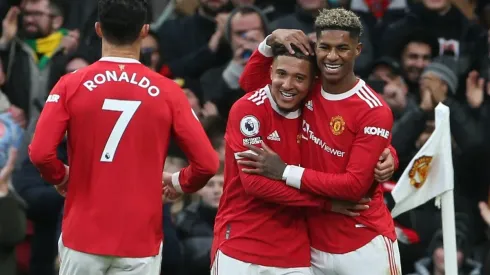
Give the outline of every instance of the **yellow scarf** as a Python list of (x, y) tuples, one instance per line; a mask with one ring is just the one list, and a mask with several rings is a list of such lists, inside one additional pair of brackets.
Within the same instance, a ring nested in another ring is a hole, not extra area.
[(24, 42), (33, 49), (36, 54), (34, 57), (38, 65), (39, 69), (44, 69), (53, 55), (54, 55), (56, 51), (60, 45), (63, 38), (69, 31), (65, 29), (61, 29), (45, 37), (37, 39), (28, 39)]

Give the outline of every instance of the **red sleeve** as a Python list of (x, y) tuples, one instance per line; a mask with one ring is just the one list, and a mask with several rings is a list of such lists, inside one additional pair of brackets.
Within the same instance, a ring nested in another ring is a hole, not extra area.
[(62, 183), (66, 172), (64, 164), (57, 157), (57, 148), (65, 135), (70, 117), (67, 107), (66, 77), (60, 79), (53, 89), (48, 97), (45, 105), (39, 117), (33, 137), (28, 149), (30, 159), (40, 172), (41, 176), (48, 182), (55, 185)]
[(391, 110), (386, 107), (381, 107), (372, 109), (360, 118), (359, 128), (352, 146), (350, 158), (344, 173), (325, 173), (299, 167), (295, 166), (290, 166), (288, 171), (286, 183), (297, 188), (316, 194), (336, 199), (354, 201), (358, 201), (370, 193), (374, 180), (374, 176), (373, 171), (383, 150), (390, 144), (393, 119)]
[(257, 50), (254, 51), (252, 55), (247, 62), (243, 72), (240, 77), (239, 82), (240, 86), (244, 91), (249, 92), (254, 91), (263, 87), (271, 83), (270, 74), (270, 68), (272, 64), (273, 60), (272, 55), (272, 50), (270, 46), (266, 45), (267, 38), (261, 42)]
[[(300, 192), (302, 191), (287, 186), (281, 181), (272, 180), (262, 176), (246, 174), (240, 171), (243, 166), (238, 166), (239, 174), (241, 182), (247, 194), (257, 197), (266, 201), (289, 206), (310, 207), (319, 207), (326, 210), (331, 210), (330, 202), (326, 199), (311, 194)], [(229, 116), (225, 139), (227, 146), (226, 150), (231, 150), (235, 156), (235, 159), (239, 159), (236, 153), (245, 152), (253, 152), (243, 145), (245, 142), (254, 143), (253, 145), (260, 147), (260, 141), (264, 134), (264, 129), (267, 122), (267, 117), (263, 114), (263, 110), (259, 109), (253, 104), (249, 104), (245, 101), (238, 101), (230, 111)], [(241, 130), (242, 120), (252, 119), (254, 125), (258, 125), (254, 135), (244, 135), (248, 130)]]
[(201, 124), (192, 109), (183, 91), (175, 84), (171, 83), (172, 87), (167, 87), (172, 89), (169, 99), (169, 106), (172, 111), (173, 120), (172, 127), (172, 133), (178, 145), (182, 150), (191, 164), (172, 176), (172, 183), (174, 187), (178, 192), (191, 193), (195, 192), (205, 186), (209, 179), (215, 175), (219, 167), (219, 159), (217, 153), (213, 148)]
[(399, 160), (396, 149), (390, 144), (388, 148), (389, 148), (391, 154), (394, 160), (394, 170), (396, 171), (399, 167)]

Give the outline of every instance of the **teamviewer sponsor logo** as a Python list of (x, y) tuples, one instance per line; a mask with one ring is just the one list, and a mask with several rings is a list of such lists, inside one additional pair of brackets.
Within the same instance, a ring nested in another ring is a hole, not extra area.
[(369, 127), (369, 126), (364, 128), (364, 134), (378, 136), (388, 139), (390, 134), (390, 132), (389, 131), (382, 128), (376, 127)]
[(332, 148), (326, 144), (326, 142), (316, 136), (315, 135), (315, 134), (311, 129), (309, 124), (304, 120), (303, 121), (303, 132), (304, 132), (302, 136), (304, 140), (310, 140), (314, 143), (320, 147), (325, 151), (335, 156), (342, 157), (344, 157), (345, 153), (343, 151)]

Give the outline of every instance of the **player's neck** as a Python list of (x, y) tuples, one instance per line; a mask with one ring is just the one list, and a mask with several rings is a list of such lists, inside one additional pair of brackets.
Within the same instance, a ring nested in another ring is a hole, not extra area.
[(102, 57), (117, 57), (130, 58), (134, 59), (139, 60), (140, 56), (140, 46), (137, 44), (130, 45), (126, 46), (113, 45), (104, 41), (102, 43)]
[(330, 83), (324, 78), (322, 78), (322, 85), (323, 89), (329, 93), (334, 94), (341, 94), (346, 92), (352, 89), (356, 84), (358, 80), (354, 73), (353, 72), (347, 75), (339, 81), (335, 83)]

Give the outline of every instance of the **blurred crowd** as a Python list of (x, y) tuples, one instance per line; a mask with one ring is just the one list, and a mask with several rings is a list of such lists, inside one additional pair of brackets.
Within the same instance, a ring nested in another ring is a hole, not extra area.
[[(386, 191), (386, 202), (390, 208), (394, 205), (390, 192), (414, 155), (425, 143), (434, 129), (434, 107), (441, 102), (449, 107), (455, 180), (455, 200), (459, 274), (490, 274), (490, 211), (489, 207), (490, 152), (490, 2), (484, 0), (214, 0), (149, 0), (152, 8), (148, 18), (152, 31), (143, 41), (140, 61), (153, 70), (172, 79), (181, 86), (223, 162), (224, 156), (224, 136), (226, 119), (232, 104), (246, 92), (240, 88), (238, 80), (251, 54), (268, 34), (279, 28), (300, 29), (315, 42), (314, 19), (320, 8), (343, 7), (360, 15), (365, 30), (361, 39), (363, 50), (355, 66), (355, 73), (382, 95), (393, 111), (395, 119), (392, 144), (398, 152), (400, 167), (392, 181), (382, 184)], [(57, 246), (64, 200), (53, 187), (44, 181), (27, 156), (27, 146), (33, 134), (37, 119), (50, 90), (60, 77), (97, 61), (101, 54), (101, 42), (93, 29), (97, 17), (97, 0), (0, 0), (0, 14), (2, 21), (0, 49), (0, 274), (55, 275), (57, 264)], [(204, 188), (197, 193), (163, 205), (165, 238), (163, 250), (162, 275), (194, 275), (209, 274), (211, 248), (214, 221), (223, 186), (223, 168)], [(396, 227), (401, 253), (403, 274), (445, 274), (440, 213), (432, 200), (425, 204), (396, 218)], [(165, 171), (174, 172), (187, 165), (185, 157), (176, 146), (171, 146), (165, 165)], [(66, 143), (58, 147), (58, 157), (67, 161)]]

